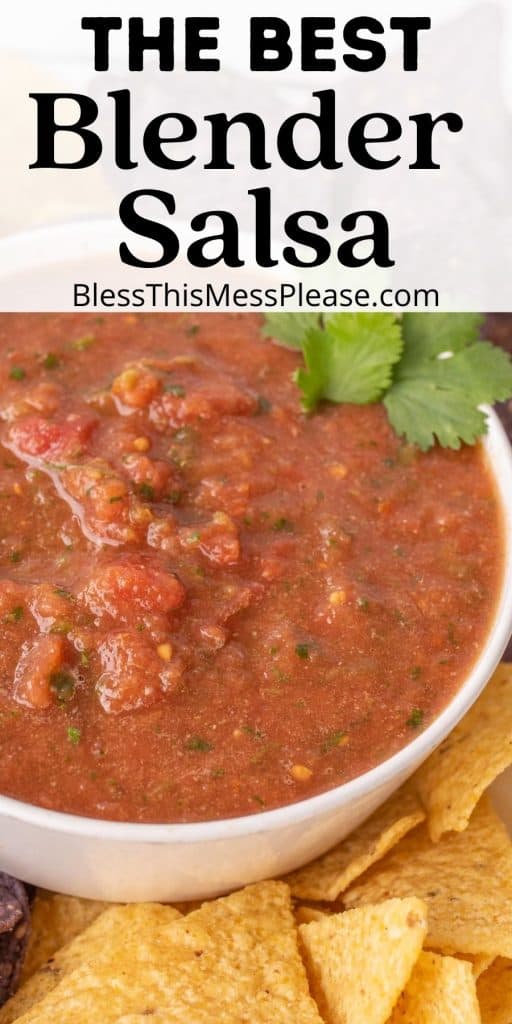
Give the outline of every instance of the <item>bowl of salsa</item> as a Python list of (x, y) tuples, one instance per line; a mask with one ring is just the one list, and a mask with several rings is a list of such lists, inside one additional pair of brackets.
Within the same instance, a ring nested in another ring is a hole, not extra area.
[(186, 314), (5, 314), (0, 317), (0, 796), (2, 868), (39, 885), (85, 896), (118, 900), (202, 898), (295, 868), (342, 838), (413, 771), (475, 700), (498, 662), (510, 633), (512, 600), (512, 501), (510, 448), (492, 410), (485, 441), (454, 452), (437, 446), (424, 454), (395, 435), (381, 405), (326, 405), (314, 416), (303, 415), (293, 378), (298, 355), (262, 337), (260, 317), (249, 314)]

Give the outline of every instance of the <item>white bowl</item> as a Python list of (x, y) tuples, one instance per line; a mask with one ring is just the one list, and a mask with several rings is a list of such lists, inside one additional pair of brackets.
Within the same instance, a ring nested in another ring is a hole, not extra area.
[(512, 451), (497, 415), (488, 408), (489, 431), (484, 444), (499, 489), (505, 521), (505, 566), (494, 621), (482, 653), (453, 700), (428, 728), (402, 750), (367, 773), (321, 795), (273, 810), (239, 818), (204, 823), (147, 825), (102, 821), (51, 811), (0, 795), (0, 867), (16, 876), (49, 889), (90, 898), (115, 901), (172, 901), (207, 898), (258, 880), (288, 872), (322, 853), (352, 830), (404, 782), (459, 721), (482, 691), (503, 653), (512, 628)]

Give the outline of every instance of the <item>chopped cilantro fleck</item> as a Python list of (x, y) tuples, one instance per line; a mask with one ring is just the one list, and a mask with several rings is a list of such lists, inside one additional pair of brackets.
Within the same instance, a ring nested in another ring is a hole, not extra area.
[(84, 667), (89, 667), (90, 661), (89, 655), (87, 651), (82, 651), (80, 657), (80, 664)]
[(221, 768), (213, 768), (211, 774), (213, 778), (220, 778), (224, 776), (225, 774), (225, 769)]
[(140, 483), (138, 490), (140, 495), (144, 500), (153, 501), (154, 499), (154, 489), (149, 483), (145, 482)]
[(70, 591), (64, 588), (58, 588), (60, 587), (54, 589), (54, 593), (58, 596), (71, 602), (73, 596)]
[(57, 368), (60, 364), (60, 360), (58, 356), (53, 352), (49, 352), (44, 356), (42, 363), (43, 367), (48, 370), (53, 370)]
[(421, 667), (416, 665), (411, 670), (410, 674), (412, 679), (418, 679), (420, 676), (422, 671)]
[(64, 670), (54, 671), (50, 676), (50, 687), (57, 696), (59, 702), (63, 702), (69, 700), (74, 696), (75, 688), (75, 681), (72, 675)]
[(265, 800), (258, 794), (253, 794), (252, 796), (252, 800), (260, 806), (265, 806)]
[(183, 492), (177, 489), (170, 492), (166, 497), (169, 502), (174, 505), (179, 505), (182, 500), (183, 496)]
[(293, 525), (290, 520), (284, 517), (279, 517), (273, 524), (273, 529), (278, 532), (289, 532), (293, 531)]
[(327, 735), (321, 746), (321, 752), (325, 754), (340, 746), (346, 735), (346, 732), (342, 730), (336, 730)]
[(77, 351), (84, 351), (91, 347), (91, 346), (95, 341), (95, 335), (87, 335), (72, 341), (72, 348)]
[(298, 643), (295, 648), (295, 653), (302, 659), (309, 659), (310, 646), (306, 643)]
[(5, 622), (16, 622), (20, 621), (24, 614), (24, 610), (22, 606), (15, 606), (5, 617)]
[(271, 402), (263, 395), (259, 395), (257, 399), (257, 411), (262, 414), (270, 412), (272, 408)]
[(415, 729), (420, 727), (422, 725), (424, 717), (424, 713), (421, 709), (417, 708), (413, 708), (410, 716), (407, 721), (407, 725), (411, 728)]
[(73, 626), (71, 622), (67, 621), (58, 621), (50, 628), (50, 633), (54, 635), (66, 635), (72, 630)]
[(169, 385), (164, 388), (166, 392), (173, 395), (177, 397), (184, 397), (186, 393), (185, 389), (182, 385), (176, 384), (172, 384), (174, 385)]
[(187, 741), (186, 745), (186, 749), (190, 751), (207, 752), (211, 751), (213, 748), (209, 742), (202, 738), (198, 736), (193, 736)]
[(187, 336), (192, 337), (196, 335), (199, 332), (200, 328), (198, 324), (193, 324), (187, 327), (185, 332)]
[(75, 746), (79, 744), (81, 737), (81, 729), (71, 726), (67, 730), (68, 739), (73, 746)]
[(110, 497), (109, 502), (111, 504), (116, 503), (122, 501), (125, 496), (124, 494), (118, 494)]
[(257, 728), (245, 724), (242, 728), (242, 732), (251, 737), (260, 740), (264, 738), (264, 734)]
[(22, 554), (20, 550), (16, 550), (10, 553), (10, 561), (15, 564), (21, 562), (22, 558)]
[(10, 379), (18, 381), (24, 380), (26, 376), (26, 371), (21, 367), (15, 366), (10, 369), (9, 375)]
[(360, 609), (364, 611), (367, 611), (369, 607), (369, 602), (367, 598), (363, 597), (358, 597), (357, 600), (357, 604)]

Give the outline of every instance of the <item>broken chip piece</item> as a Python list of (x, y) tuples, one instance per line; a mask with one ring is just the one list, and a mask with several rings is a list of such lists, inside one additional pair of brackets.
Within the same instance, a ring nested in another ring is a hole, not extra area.
[(479, 699), (459, 724), (447, 737), (428, 759), (416, 775), (419, 792), (428, 813), (428, 825), (431, 838), (436, 841), (446, 832), (451, 830), (460, 831), (466, 828), (471, 814), (483, 793), (499, 774), (512, 763), (512, 665), (501, 663)]
[(326, 854), (289, 875), (285, 879), (290, 886), (294, 897), (309, 900), (331, 901), (336, 899), (352, 882), (383, 856), (409, 831), (424, 820), (425, 814), (415, 793), (409, 788), (403, 787), (389, 799), (369, 818), (345, 839)]

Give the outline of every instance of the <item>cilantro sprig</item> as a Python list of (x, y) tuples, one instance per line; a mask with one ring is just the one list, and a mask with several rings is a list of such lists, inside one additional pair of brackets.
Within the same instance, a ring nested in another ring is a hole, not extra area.
[(287, 347), (302, 351), (305, 365), (296, 371), (295, 378), (302, 395), (304, 411), (312, 412), (321, 400), (362, 404), (383, 401), (391, 424), (396, 433), (425, 451), (438, 442), (441, 446), (456, 449), (463, 443), (472, 444), (486, 432), (486, 418), (479, 405), (505, 400), (512, 396), (512, 359), (501, 349), (479, 338), (483, 317), (472, 313), (406, 313), (400, 319), (391, 313), (336, 313), (332, 314), (279, 313), (266, 316), (264, 334)]

